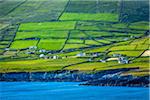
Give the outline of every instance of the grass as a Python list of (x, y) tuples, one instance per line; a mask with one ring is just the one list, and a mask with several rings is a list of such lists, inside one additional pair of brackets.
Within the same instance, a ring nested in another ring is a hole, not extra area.
[(71, 49), (78, 48), (87, 47), (87, 45), (83, 44), (66, 44), (64, 48), (65, 49)]
[(30, 31), (34, 31), (41, 30), (39, 31), (44, 30), (69, 30), (74, 29), (75, 25), (75, 21), (66, 21), (62, 22), (50, 22), (36, 23), (22, 23), (19, 28), (19, 31), (30, 30)]
[(93, 14), (83, 13), (63, 13), (63, 14), (60, 18), (60, 20), (78, 20), (76, 21), (81, 20), (85, 20), (100, 21), (117, 22), (118, 20), (118, 15), (117, 14), (109, 13), (98, 13), (94, 14), (93, 12)]
[(132, 42), (130, 43), (133, 44), (145, 44), (145, 42), (150, 38), (146, 37), (143, 37), (145, 38), (136, 39)]
[(120, 54), (125, 55), (131, 57), (138, 57), (141, 53), (142, 55), (143, 51), (113, 51), (108, 54), (109, 55), (116, 54)]
[(100, 52), (104, 52), (111, 46), (102, 46), (104, 47), (100, 47), (92, 49), (86, 50), (85, 52), (89, 53)]
[[(11, 72), (42, 72), (61, 70), (64, 66), (70, 65), (64, 69), (70, 70), (91, 71), (97, 71), (108, 70), (112, 69), (125, 68), (140, 67), (140, 71), (133, 71), (127, 72), (127, 74), (140, 75), (148, 75), (149, 57), (136, 58), (145, 51), (149, 46), (149, 37), (141, 38), (135, 40), (133, 36), (137, 37), (141, 36), (144, 37), (145, 30), (149, 30), (149, 23), (145, 21), (130, 22), (131, 19), (139, 20), (138, 17), (142, 19), (146, 20), (145, 17), (135, 16), (127, 15), (130, 14), (130, 9), (124, 9), (126, 16), (127, 17), (123, 16), (123, 21), (127, 19), (128, 22), (124, 23), (119, 23), (119, 14), (118, 12), (119, 8), (118, 1), (100, 0), (102, 1), (96, 2), (99, 0), (87, 0), (85, 3), (85, 0), (70, 0), (68, 3), (68, 0), (25, 0), (21, 0), (13, 1), (7, 0), (3, 0), (0, 4), (0, 12), (1, 20), (5, 22), (0, 23), (0, 29), (5, 28), (9, 25), (5, 21), (13, 22), (11, 23), (15, 24), (20, 25), (17, 33), (15, 31), (16, 27), (12, 26), (8, 27), (9, 28), (6, 32), (8, 34), (1, 34), (0, 37), (3, 41), (0, 41), (0, 54), (4, 51), (3, 55), (0, 55), (0, 73)], [(129, 57), (130, 59), (135, 58), (130, 64), (120, 64), (116, 61), (108, 61), (105, 63), (99, 62), (91, 62), (74, 65), (71, 65), (85, 61), (95, 52), (99, 52), (102, 54), (98, 57), (94, 58), (95, 61), (102, 59), (100, 58), (112, 57), (112, 54), (123, 54)], [(56, 55), (63, 59), (45, 59), (39, 58), (39, 49), (45, 49), (51, 51), (52, 49), (52, 53), (44, 54), (49, 57)], [(35, 54), (29, 54), (25, 53), (29, 50), (19, 50), (21, 49), (25, 49), (31, 46), (37, 46), (38, 49)], [(76, 58), (75, 55), (82, 52), (88, 53), (86, 57), (80, 58)], [(11, 44), (9, 52), (3, 49), (8, 45)], [(134, 6), (129, 5), (130, 8), (135, 8), (131, 12), (136, 15), (134, 11), (137, 11)], [(64, 49), (64, 52), (61, 52), (54, 53), (55, 51)], [(16, 34), (15, 40), (12, 36)], [(142, 11), (145, 11), (145, 7), (143, 7)], [(111, 44), (107, 46), (102, 46), (107, 44)], [(83, 48), (90, 46), (92, 48)], [(125, 24), (129, 22), (129, 26)], [(130, 40), (124, 40), (128, 38)], [(98, 45), (96, 46), (92, 46), (90, 45)], [(12, 39), (14, 41), (11, 43)], [(73, 49), (71, 50), (66, 50), (68, 49)], [(67, 53), (65, 51), (69, 52)]]
[(123, 23), (118, 23), (116, 24), (112, 24), (112, 27), (117, 28), (127, 28), (127, 24)]
[(64, 57), (68, 56), (66, 57), (73, 56), (77, 56), (75, 55), (80, 53), (80, 51), (75, 51), (73, 52), (63, 53), (59, 53), (58, 56)]
[(0, 48), (6, 48), (8, 46), (6, 45), (0, 45)]
[(110, 68), (107, 66), (111, 66), (116, 64), (118, 63), (113, 61), (111, 62), (104, 63), (98, 62), (92, 62), (80, 64), (67, 67), (66, 69), (69, 70), (73, 70), (86, 71), (99, 70), (105, 70)]
[(135, 50), (136, 46), (137, 45), (127, 45), (125, 46), (115, 46), (109, 49), (111, 51), (115, 51), (128, 50)]
[(100, 30), (98, 26), (94, 25), (85, 25), (83, 24), (82, 26), (80, 25), (77, 26), (77, 29), (82, 30), (89, 30), (87, 31), (91, 30), (89, 31), (94, 30)]
[(31, 32), (17, 32), (15, 39), (20, 39), (33, 38), (66, 38), (68, 34), (68, 31), (35, 31)]
[(50, 71), (61, 70), (64, 66), (72, 64), (77, 63), (84, 61), (83, 59), (69, 58), (68, 59), (64, 59), (50, 60), (38, 59), (40, 60), (28, 60), (12, 61), (0, 62), (0, 71), (1, 73), (12, 72), (40, 72), (38, 71), (42, 72), (43, 70), (43, 72), (47, 71), (46, 72)]
[(91, 31), (87, 31), (85, 32), (93, 37), (98, 37), (107, 36), (111, 36), (113, 35), (109, 32), (101, 32)]
[[(0, 10), (3, 13), (4, 12), (6, 16), (3, 18), (7, 19), (11, 19), (12, 21), (12, 19), (18, 22), (22, 21), (25, 22), (44, 22), (52, 20), (57, 20), (59, 16), (63, 10), (68, 0), (58, 0), (60, 1), (52, 0), (28, 0), (19, 6), (13, 6), (13, 4), (17, 1), (22, 2), (26, 0), (14, 0), (16, 1), (8, 0), (5, 2), (9, 1), (8, 2), (7, 4), (5, 4), (0, 5), (1, 6), (3, 10)], [(7, 11), (6, 9), (10, 9), (9, 8), (11, 9)], [(8, 12), (10, 13), (7, 14), (7, 12)], [(9, 5), (8, 3), (9, 3), (10, 3)], [(14, 11), (11, 11), (12, 10)]]
[(150, 29), (149, 24), (149, 22), (143, 21), (139, 22), (132, 23), (129, 27), (129, 28), (134, 29), (149, 30)]
[(112, 42), (104, 39), (99, 39), (101, 40), (96, 40), (99, 41), (100, 43), (109, 44)]
[(100, 45), (102, 44), (93, 40), (85, 40), (85, 44), (92, 45)]
[[(4, 1), (0, 3), (0, 12), (1, 12), (0, 16), (3, 16), (7, 14), (13, 9), (26, 0), (13, 0), (15, 1), (8, 0), (4, 0)], [(6, 8), (6, 6), (7, 6), (7, 7)]]
[(36, 45), (38, 41), (36, 40), (19, 40), (12, 42), (12, 43), (10, 48), (13, 49), (18, 50), (19, 49), (23, 49), (27, 48), (31, 46), (36, 46)]
[(88, 36), (81, 31), (77, 30), (73, 30), (72, 32), (71, 30), (70, 38), (87, 38)]
[(70, 39), (67, 41), (67, 43), (71, 43), (75, 44), (80, 43), (78, 44), (83, 44), (84, 40), (78, 39)]
[(60, 50), (64, 44), (65, 40), (66, 39), (41, 39), (38, 45), (39, 50), (40, 49), (53, 50)]
[(149, 49), (149, 45), (144, 45), (146, 44), (142, 45), (137, 45), (136, 50), (144, 50)]

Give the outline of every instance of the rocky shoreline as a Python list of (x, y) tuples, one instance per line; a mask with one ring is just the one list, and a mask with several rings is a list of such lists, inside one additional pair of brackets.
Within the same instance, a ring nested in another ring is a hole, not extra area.
[(149, 87), (149, 80), (150, 82), (149, 76), (136, 77), (131, 75), (121, 75), (121, 73), (132, 70), (136, 70), (139, 68), (120, 68), (122, 69), (117, 69), (109, 70), (98, 72), (92, 73), (88, 73), (77, 71), (70, 71), (64, 70), (60, 71), (46, 72), (22, 72), (4, 73), (0, 73), (0, 79), (1, 83), (3, 81), (11, 82), (18, 81), (27, 81), (32, 82), (36, 81), (55, 82), (84, 82), (84, 84), (80, 84), (80, 85), (84, 85), (101, 86), (121, 86), (138, 87)]

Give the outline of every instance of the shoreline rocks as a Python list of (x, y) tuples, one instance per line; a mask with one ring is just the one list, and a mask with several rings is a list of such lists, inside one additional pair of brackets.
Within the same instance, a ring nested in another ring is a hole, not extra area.
[(46, 72), (22, 72), (4, 73), (0, 73), (0, 79), (1, 83), (3, 81), (9, 82), (24, 81), (35, 82), (33, 81), (50, 82), (83, 82), (85, 83), (80, 85), (84, 85), (99, 86), (122, 86), (139, 87), (149, 87), (149, 76), (137, 77), (130, 75), (122, 76), (121, 73), (132, 70), (136, 70), (139, 68), (120, 68), (122, 69), (117, 69), (107, 70), (99, 72), (93, 73), (86, 73), (78, 71), (72, 71), (64, 70), (60, 71)]

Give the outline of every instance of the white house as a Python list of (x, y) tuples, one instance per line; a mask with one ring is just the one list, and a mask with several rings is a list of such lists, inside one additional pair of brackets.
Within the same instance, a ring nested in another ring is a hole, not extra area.
[(128, 61), (127, 57), (119, 57), (118, 62), (119, 63), (124, 64), (128, 64), (129, 63), (129, 59)]
[(76, 55), (78, 57), (82, 57), (86, 56), (86, 53), (80, 53)]
[(43, 49), (42, 49), (38, 51), (41, 53), (45, 53), (47, 51)]
[(99, 62), (105, 63), (107, 61), (102, 59), (98, 61), (101, 61)]
[(36, 50), (38, 48), (35, 46), (31, 46), (30, 45), (29, 50)]
[(57, 57), (56, 55), (51, 58), (53, 59), (58, 59), (58, 55)]
[(11, 50), (9, 48), (5, 48), (6, 52), (7, 51)]
[(44, 58), (46, 56), (44, 54), (40, 54), (39, 56), (40, 58)]

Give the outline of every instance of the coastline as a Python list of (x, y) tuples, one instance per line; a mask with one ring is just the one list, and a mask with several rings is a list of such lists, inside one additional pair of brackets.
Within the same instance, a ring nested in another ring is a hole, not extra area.
[(60, 71), (46, 72), (16, 72), (4, 73), (0, 73), (0, 82), (4, 82), (2, 81), (9, 82), (24, 81), (33, 82), (37, 81), (44, 82), (84, 82), (84, 84), (80, 84), (80, 85), (93, 86), (119, 86), (136, 87), (149, 87), (149, 83), (150, 81), (149, 76), (139, 76), (125, 75), (121, 75), (121, 73), (132, 70), (134, 70), (138, 69), (138, 67), (136, 68), (126, 68), (116, 69), (108, 70), (92, 73), (88, 73), (77, 71), (72, 71), (64, 70)]

